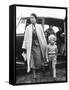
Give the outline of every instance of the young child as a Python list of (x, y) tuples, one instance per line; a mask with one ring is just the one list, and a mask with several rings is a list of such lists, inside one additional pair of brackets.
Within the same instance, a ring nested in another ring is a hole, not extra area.
[(57, 53), (58, 51), (56, 43), (56, 36), (52, 34), (48, 37), (48, 39), (49, 43), (47, 48), (48, 52), (47, 50), (48, 54), (49, 67), (51, 75), (53, 75), (53, 79), (56, 80), (56, 69), (57, 57)]

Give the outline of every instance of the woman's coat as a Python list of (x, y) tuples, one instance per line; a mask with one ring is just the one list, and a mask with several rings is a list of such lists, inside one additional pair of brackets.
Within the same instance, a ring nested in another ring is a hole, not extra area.
[[(25, 33), (24, 39), (22, 47), (23, 48), (27, 50), (26, 56), (25, 60), (27, 57), (27, 72), (30, 72), (30, 65), (31, 67), (30, 62), (31, 58), (30, 60), (31, 55), (31, 51), (32, 43), (32, 35), (33, 27), (31, 23), (29, 26), (27, 26)], [(39, 24), (35, 24), (36, 31), (38, 38), (41, 50), (44, 61), (46, 57), (47, 58), (46, 50), (47, 46), (47, 42), (44, 34), (42, 26)], [(24, 52), (22, 55), (24, 56)]]

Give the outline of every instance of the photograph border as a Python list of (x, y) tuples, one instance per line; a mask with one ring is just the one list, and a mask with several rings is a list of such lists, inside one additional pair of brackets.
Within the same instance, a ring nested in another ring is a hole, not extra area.
[[(33, 5), (28, 5), (18, 4), (14, 4), (9, 6), (14, 6), (15, 8), (14, 7), (15, 11), (14, 9), (15, 13), (15, 16), (14, 14), (15, 18), (14, 17), (15, 21), (14, 19), (15, 22), (15, 26), (14, 24), (15, 28), (14, 26), (15, 32), (14, 31), (15, 36), (14, 41), (15, 42), (14, 46), (15, 50), (14, 49), (15, 55), (14, 54), (15, 59), (14, 64), (15, 65), (14, 70), (15, 74), (14, 72), (15, 75), (14, 76), (15, 81), (14, 79), (15, 84), (13, 85), (27, 85), (40, 84), (48, 84), (52, 83), (50, 84), (55, 83), (62, 83), (67, 82), (67, 76), (68, 72), (67, 74), (68, 70), (68, 66), (67, 61), (68, 63), (67, 56), (67, 32), (68, 26), (67, 28), (67, 23), (68, 15), (67, 17), (68, 8), (66, 7), (60, 7), (54, 6), (56, 7), (51, 6), (47, 6)], [(66, 81), (62, 81), (50, 82), (46, 82), (32, 83), (16, 83), (16, 7), (19, 7), (17, 6), (22, 7), (30, 7), (34, 8), (32, 7), (37, 8), (46, 8), (59, 9), (65, 9), (66, 11)]]

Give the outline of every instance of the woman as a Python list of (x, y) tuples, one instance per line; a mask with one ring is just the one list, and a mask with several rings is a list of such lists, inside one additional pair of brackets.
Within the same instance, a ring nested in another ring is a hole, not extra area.
[(46, 59), (47, 57), (47, 55), (45, 55), (47, 43), (45, 37), (42, 26), (36, 23), (37, 19), (37, 18), (36, 14), (32, 13), (30, 16), (30, 18), (31, 24), (27, 26), (25, 33), (24, 40), (22, 47), (23, 49), (24, 47), (27, 51), (27, 56), (26, 54), (27, 60), (27, 72), (30, 72), (31, 67), (35, 73), (35, 71), (36, 68), (40, 68), (42, 65), (42, 61)]

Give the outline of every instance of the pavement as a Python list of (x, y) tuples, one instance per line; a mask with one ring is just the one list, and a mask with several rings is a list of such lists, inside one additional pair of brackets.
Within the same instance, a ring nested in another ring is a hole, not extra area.
[[(43, 70), (37, 70), (36, 73), (36, 78), (35, 80), (32, 72), (32, 71), (29, 73), (27, 73), (25, 69), (25, 72), (24, 70), (20, 70), (16, 72), (16, 83), (18, 84), (22, 84), (35, 83), (43, 83), (54, 82), (53, 78), (50, 74), (50, 71), (49, 70), (45, 70), (45, 68), (43, 72)], [(56, 82), (66, 82), (66, 77), (67, 73), (66, 72), (66, 68), (57, 68), (57, 75)]]

